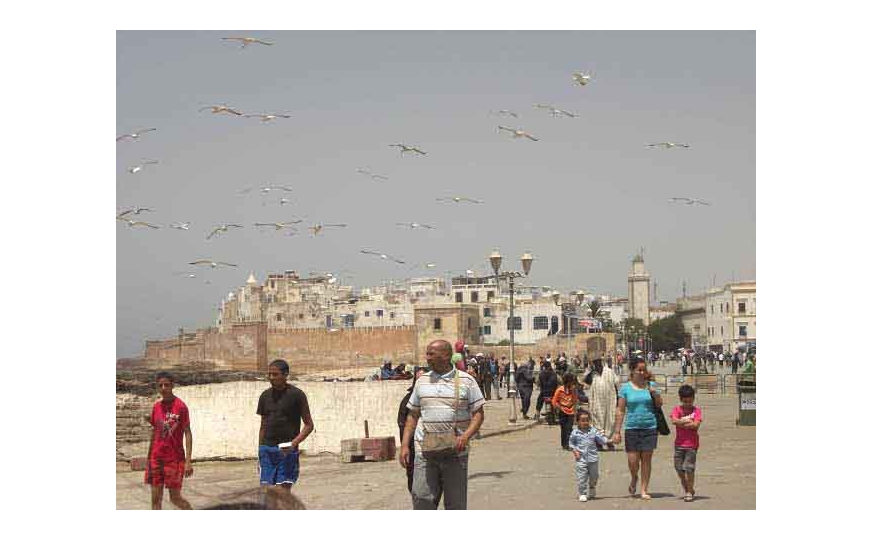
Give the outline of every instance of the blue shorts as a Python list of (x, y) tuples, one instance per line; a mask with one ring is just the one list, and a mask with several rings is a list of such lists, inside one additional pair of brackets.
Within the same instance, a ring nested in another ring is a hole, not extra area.
[(277, 446), (272, 446), (260, 445), (258, 450), (260, 479), (260, 484), (265, 485), (276, 485), (288, 483), (293, 484), (297, 483), (299, 475), (299, 451), (296, 449), (286, 454), (281, 451)]

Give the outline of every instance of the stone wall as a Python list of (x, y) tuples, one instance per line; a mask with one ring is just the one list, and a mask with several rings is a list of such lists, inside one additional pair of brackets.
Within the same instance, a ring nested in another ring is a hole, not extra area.
[(399, 363), (413, 363), (415, 356), (416, 334), (414, 326), (383, 328), (373, 327), (341, 329), (332, 333), (323, 328), (268, 331), (267, 338), (267, 355), (269, 359), (280, 358), (287, 359), (295, 373), (305, 373), (316, 370), (369, 367), (377, 368), (382, 364), (383, 358), (389, 358), (395, 366)]
[[(338, 383), (304, 382), (294, 384), (306, 393), (316, 430), (300, 447), (308, 455), (323, 452), (339, 453), (341, 439), (364, 437), (364, 420), (368, 420), (370, 436), (399, 436), (396, 420), (399, 404), (410, 385), (410, 381), (384, 381), (363, 383)], [(194, 459), (217, 458), (256, 458), (260, 417), (255, 414), (260, 393), (269, 388), (269, 383), (244, 381), (194, 386), (178, 387), (173, 391), (188, 405), (192, 420), (193, 454)]]

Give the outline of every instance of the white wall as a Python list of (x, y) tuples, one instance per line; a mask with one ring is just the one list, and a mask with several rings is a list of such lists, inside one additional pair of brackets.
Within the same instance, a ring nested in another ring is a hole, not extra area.
[[(411, 381), (383, 381), (351, 383), (302, 382), (296, 385), (306, 393), (316, 430), (300, 446), (305, 453), (314, 454), (324, 451), (339, 453), (342, 439), (364, 437), (364, 419), (368, 420), (370, 436), (399, 436), (396, 421), (399, 405)], [(194, 459), (223, 457), (252, 458), (257, 457), (258, 435), (261, 418), (255, 414), (259, 395), (270, 386), (267, 382), (243, 381), (216, 384), (176, 387), (173, 392), (187, 404), (191, 415), (193, 439), (193, 455)]]

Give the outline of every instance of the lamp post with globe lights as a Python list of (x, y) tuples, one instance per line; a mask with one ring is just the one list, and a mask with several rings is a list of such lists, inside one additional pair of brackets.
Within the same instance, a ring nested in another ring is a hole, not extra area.
[(515, 424), (517, 420), (516, 402), (515, 398), (517, 393), (515, 379), (514, 338), (514, 296), (515, 278), (522, 278), (529, 274), (533, 260), (532, 256), (529, 252), (525, 252), (521, 258), (523, 273), (510, 271), (500, 273), (500, 268), (502, 261), (502, 257), (497, 249), (494, 249), (490, 255), (489, 260), (498, 284), (501, 279), (507, 280), (509, 287), (509, 304), (510, 308), (509, 321), (510, 342), (509, 377), (509, 381), (508, 396), (511, 401), (511, 414), (509, 420), (509, 424)]

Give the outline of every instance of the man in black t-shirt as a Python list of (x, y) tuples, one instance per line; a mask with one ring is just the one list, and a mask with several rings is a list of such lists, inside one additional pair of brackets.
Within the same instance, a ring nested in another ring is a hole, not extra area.
[[(260, 484), (265, 485), (280, 485), (288, 490), (299, 478), (299, 445), (314, 429), (306, 396), (302, 390), (288, 384), (289, 364), (278, 358), (269, 365), (268, 372), (271, 387), (263, 392), (258, 401), (257, 414), (261, 416), (259, 435), (259, 455)], [(302, 420), (304, 429), (299, 428)]]

